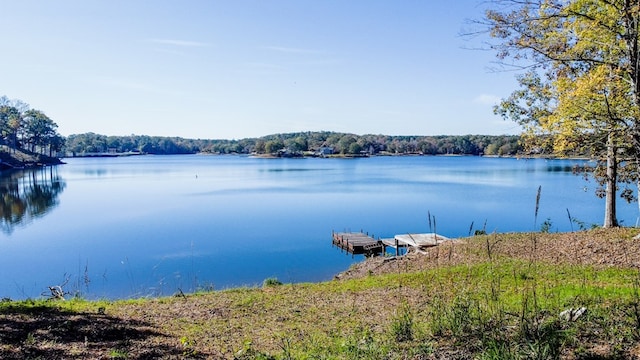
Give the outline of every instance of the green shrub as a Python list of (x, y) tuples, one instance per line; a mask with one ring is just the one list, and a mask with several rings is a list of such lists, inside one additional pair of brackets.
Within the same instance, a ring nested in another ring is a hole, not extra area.
[(282, 285), (282, 281), (281, 283), (277, 278), (268, 278), (263, 281), (263, 287), (270, 287)]

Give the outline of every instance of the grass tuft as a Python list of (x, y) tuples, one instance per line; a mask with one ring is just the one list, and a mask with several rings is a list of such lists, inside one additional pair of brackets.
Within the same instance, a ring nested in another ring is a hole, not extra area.
[(414, 339), (414, 331), (413, 326), (414, 317), (410, 307), (407, 302), (403, 302), (397, 310), (394, 318), (391, 324), (391, 331), (394, 338), (397, 342), (403, 342), (410, 341)]

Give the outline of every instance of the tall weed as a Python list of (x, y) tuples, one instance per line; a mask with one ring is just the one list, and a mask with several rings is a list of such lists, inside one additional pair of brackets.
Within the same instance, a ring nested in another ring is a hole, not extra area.
[(406, 301), (396, 310), (396, 314), (391, 324), (391, 331), (396, 342), (400, 342), (411, 341), (414, 337), (414, 330), (413, 328), (414, 316), (408, 303)]

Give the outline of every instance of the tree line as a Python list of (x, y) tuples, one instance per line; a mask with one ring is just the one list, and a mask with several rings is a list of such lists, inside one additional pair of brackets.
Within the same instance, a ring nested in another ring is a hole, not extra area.
[(64, 148), (66, 156), (84, 156), (89, 154), (112, 153), (128, 153), (130, 152), (161, 155), (166, 154), (190, 154), (198, 152), (210, 142), (206, 140), (199, 140), (185, 139), (177, 137), (167, 137), (140, 135), (116, 136), (108, 136), (89, 132), (91, 133), (78, 134), (70, 135), (65, 138), (65, 144)]
[(266, 135), (268, 136), (235, 140), (216, 140), (188, 139), (177, 137), (166, 137), (139, 135), (117, 136), (109, 136), (92, 133), (71, 135), (66, 138), (64, 149), (71, 156), (79, 156), (96, 153), (118, 153), (137, 152), (149, 154), (186, 154), (199, 153), (222, 154), (240, 154), (301, 155), (316, 153), (322, 149), (331, 149), (328, 153), (336, 155), (416, 154), (435, 155), (491, 155), (508, 156), (515, 155), (522, 150), (519, 141), (519, 136), (509, 135), (498, 136), (484, 135), (440, 136), (400, 136), (378, 135), (360, 135), (323, 131)]
[(62, 151), (64, 144), (64, 138), (57, 131), (57, 124), (42, 111), (30, 108), (28, 104), (20, 100), (12, 100), (4, 96), (0, 96), (0, 145), (3, 145), (14, 151), (19, 149), (50, 156), (58, 155)]
[(363, 135), (325, 131), (287, 133), (235, 140), (213, 139), (187, 139), (179, 137), (170, 137), (139, 135), (110, 136), (93, 133), (76, 134), (63, 137), (57, 131), (58, 125), (42, 111), (33, 109), (25, 102), (0, 96), (0, 144), (12, 150), (24, 150), (56, 157), (79, 156), (113, 153), (176, 154), (208, 153), (215, 154), (264, 154), (280, 156), (298, 156), (316, 154), (322, 150), (324, 155), (367, 155), (388, 154), (461, 155), (487, 155), (510, 156), (515, 155), (522, 151), (518, 136), (511, 135), (415, 136)]

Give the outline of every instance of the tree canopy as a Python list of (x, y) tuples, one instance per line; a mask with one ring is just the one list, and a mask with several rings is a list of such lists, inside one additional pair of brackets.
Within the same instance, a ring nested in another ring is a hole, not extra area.
[(186, 154), (199, 152), (217, 154), (276, 154), (280, 151), (295, 153), (315, 152), (322, 148), (331, 148), (334, 154), (352, 155), (364, 153), (373, 155), (384, 153), (390, 154), (465, 155), (487, 155), (510, 156), (516, 155), (521, 149), (518, 136), (508, 135), (495, 136), (487, 135), (442, 136), (408, 136), (360, 135), (320, 131), (268, 135), (258, 138), (249, 138), (237, 140), (217, 140), (187, 139), (175, 137), (160, 137), (140, 135), (118, 136), (109, 136), (92, 133), (70, 135), (66, 139), (66, 153), (80, 156), (88, 153), (117, 152), (140, 152), (154, 154)]
[(28, 104), (20, 100), (12, 100), (3, 95), (0, 99), (0, 144), (10, 149), (19, 149), (54, 156), (83, 156), (95, 154), (136, 152), (148, 154), (186, 154), (201, 153), (224, 154), (315, 154), (321, 149), (330, 149), (329, 153), (342, 155), (409, 154), (444, 155), (484, 155), (513, 156), (520, 152), (519, 136), (510, 135), (416, 136), (362, 135), (325, 131), (286, 133), (269, 135), (258, 138), (248, 138), (236, 140), (212, 139), (187, 139), (179, 137), (169, 137), (140, 135), (110, 136), (93, 133), (75, 134), (63, 138), (57, 131), (58, 125), (42, 111), (29, 108)]
[[(617, 226), (615, 211), (616, 193), (620, 186), (638, 180), (640, 140), (640, 57), (639, 46), (640, 0), (496, 0), (492, 2), (493, 9), (487, 11), (484, 23), (495, 41), (491, 46), (503, 62), (522, 70), (518, 78), (520, 87), (496, 107), (496, 112), (506, 118), (516, 121), (524, 127), (524, 144), (527, 151), (536, 153), (549, 152), (559, 155), (588, 154), (598, 161), (592, 172), (603, 187), (597, 194), (606, 198), (604, 227)], [(632, 197), (632, 191), (628, 188), (620, 193), (629, 201)]]
[(5, 95), (0, 98), (0, 145), (4, 145), (14, 150), (18, 149), (22, 149), (37, 153), (53, 156), (63, 149), (64, 141), (57, 131), (57, 124), (42, 111), (29, 108), (29, 105), (19, 100), (10, 100)]

